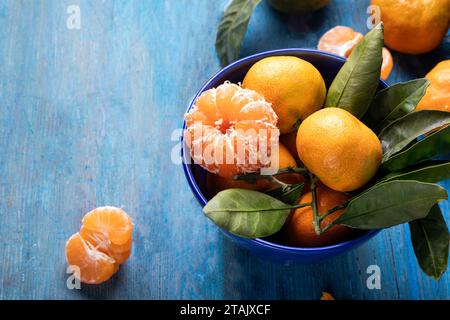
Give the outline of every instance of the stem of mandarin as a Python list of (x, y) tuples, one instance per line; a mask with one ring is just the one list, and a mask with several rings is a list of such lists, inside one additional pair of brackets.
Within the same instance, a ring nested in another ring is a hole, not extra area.
[(308, 206), (310, 206), (313, 204), (310, 202), (306, 203), (301, 203), (297, 205), (293, 205), (292, 208), (292, 209), (296, 209), (301, 208)]
[(316, 234), (319, 235), (321, 234), (320, 223), (320, 222), (317, 210), (316, 184), (317, 180), (315, 176), (311, 173), (309, 173), (310, 181), (312, 196), (312, 201), (313, 217), (313, 221), (314, 229)]
[(321, 221), (326, 217), (336, 211), (346, 208), (348, 204), (348, 202), (344, 203), (340, 205), (337, 205), (337, 206), (327, 211), (326, 212), (319, 216), (319, 221)]
[(334, 223), (331, 223), (327, 225), (321, 230), (321, 233), (323, 233), (327, 231), (329, 229), (335, 225)]

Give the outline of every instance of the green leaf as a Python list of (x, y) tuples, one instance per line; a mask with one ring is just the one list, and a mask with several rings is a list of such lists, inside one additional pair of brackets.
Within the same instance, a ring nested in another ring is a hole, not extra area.
[(427, 216), (425, 218), (416, 220), (409, 223), (411, 235), (411, 239), (416, 257), (422, 270), (428, 275), (436, 279), (440, 278), (442, 274), (446, 271), (448, 262), (449, 244), (450, 238), (448, 229), (444, 218), (438, 205), (434, 205)]
[(283, 187), (281, 187), (267, 191), (266, 194), (267, 194), (283, 202), (292, 205), (298, 204), (297, 203), (302, 192), (304, 187), (304, 183), (300, 183), (292, 186), (289, 190), (285, 191)]
[(412, 180), (424, 182), (435, 183), (440, 181), (445, 180), (450, 178), (450, 162), (439, 162), (438, 161), (434, 162), (421, 164), (406, 171), (403, 171), (390, 173), (381, 179), (380, 182), (385, 182), (395, 180)]
[(401, 150), (410, 143), (415, 140), (420, 136), (449, 123), (450, 123), (450, 112), (433, 110), (423, 110), (411, 113), (393, 122), (382, 130), (379, 136), (383, 149), (383, 159), (386, 160), (392, 155)]
[(449, 153), (450, 149), (450, 126), (447, 127), (435, 132), (413, 144), (404, 150), (392, 156), (387, 160), (382, 163), (381, 169), (387, 171), (398, 171), (413, 165), (421, 161)]
[(211, 199), (203, 209), (204, 214), (219, 226), (228, 231), (239, 236), (249, 238), (255, 238), (269, 236), (279, 231), (285, 222), (293, 207), (282, 202), (270, 196), (260, 192), (242, 189), (228, 189), (218, 193), (215, 197)]
[(243, 41), (251, 16), (255, 8), (262, 0), (233, 0), (226, 9), (221, 19), (216, 36), (216, 41), (215, 46), (222, 66), (225, 66), (238, 59), (242, 41)]
[(353, 50), (347, 61), (343, 66), (333, 81), (328, 91), (325, 107), (339, 107), (348, 111), (360, 119), (365, 114), (374, 95), (378, 87), (382, 62), (383, 32), (383, 25), (380, 23), (365, 36), (357, 45)]
[(398, 83), (382, 90), (377, 93), (363, 119), (364, 123), (376, 132), (379, 132), (389, 124), (399, 118), (400, 118), (413, 111), (423, 96), (429, 84), (428, 80), (424, 78), (420, 79), (417, 79), (402, 83)]
[(447, 199), (447, 193), (445, 189), (436, 184), (424, 183), (416, 181), (392, 181), (384, 183), (378, 184), (350, 200), (346, 210), (333, 224), (343, 224), (352, 227), (362, 229), (370, 229), (385, 228), (411, 221), (417, 219), (424, 218), (428, 213), (431, 207), (439, 201)]

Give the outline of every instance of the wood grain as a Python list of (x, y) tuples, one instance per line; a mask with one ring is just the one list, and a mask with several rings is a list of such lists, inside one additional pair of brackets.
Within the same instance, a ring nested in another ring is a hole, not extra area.
[[(0, 4), (0, 98), (2, 110), (0, 114), (0, 299), (128, 299), (219, 299), (223, 298), (286, 299), (318, 299), (322, 290), (328, 290), (339, 299), (450, 299), (450, 272), (446, 273), (438, 283), (428, 278), (419, 271), (410, 243), (407, 226), (400, 226), (383, 232), (362, 247), (345, 255), (315, 265), (277, 265), (257, 258), (223, 238), (218, 229), (203, 217), (201, 209), (189, 189), (181, 167), (170, 162), (170, 153), (176, 142), (171, 141), (172, 131), (181, 127), (183, 114), (190, 100), (203, 83), (220, 67), (214, 50), (215, 30), (227, 1), (153, 0), (108, 1), (74, 0), (2, 0)], [(70, 290), (66, 288), (65, 239), (78, 230), (84, 213), (100, 205), (122, 206), (135, 220), (135, 241), (132, 256), (113, 280), (101, 286)], [(314, 47), (321, 34), (337, 24), (347, 25), (365, 33), (367, 1), (334, 1), (323, 10), (307, 17), (289, 17), (274, 12), (265, 1), (257, 9), (250, 23), (241, 54), (243, 56), (270, 49), (290, 47)], [(395, 64), (390, 83), (424, 76), (438, 61), (449, 58), (450, 43), (448, 34), (445, 43), (432, 53), (415, 57), (394, 53)], [(366, 286), (366, 268), (373, 264), (380, 265), (382, 290), (368, 290)], [(70, 30), (66, 27), (67, 7), (73, 4), (79, 5), (81, 12), (81, 30)], [(446, 202), (441, 206), (448, 220), (450, 205)], [(442, 185), (450, 188), (449, 180)]]

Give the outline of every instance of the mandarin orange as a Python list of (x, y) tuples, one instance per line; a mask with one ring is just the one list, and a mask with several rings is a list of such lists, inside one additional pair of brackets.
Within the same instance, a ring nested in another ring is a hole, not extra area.
[(450, 60), (444, 60), (437, 64), (426, 76), (430, 83), (429, 87), (427, 89), (425, 94), (417, 106), (415, 110), (433, 110), (450, 111)]
[(258, 171), (262, 168), (270, 166), (272, 144), (278, 141), (279, 133), (277, 126), (277, 116), (270, 105), (262, 95), (252, 90), (244, 89), (238, 85), (227, 82), (215, 88), (203, 92), (196, 101), (193, 108), (185, 115), (187, 128), (184, 133), (184, 137), (194, 163), (198, 164), (208, 171), (225, 178), (231, 178), (235, 175)]
[(335, 190), (343, 192), (356, 190), (371, 180), (376, 173), (381, 162), (382, 154), (381, 143), (376, 135), (362, 122), (346, 110), (339, 108), (329, 107), (318, 111), (302, 122), (297, 133), (297, 148), (301, 162), (327, 186)]
[(399, 52), (409, 54), (420, 54), (428, 52), (436, 48), (441, 42), (447, 32), (450, 19), (450, 0), (371, 0), (371, 4), (380, 8), (381, 19), (384, 24), (384, 41), (387, 46), (392, 49)]
[(243, 83), (243, 87), (248, 89), (255, 90), (264, 96), (265, 99), (272, 104), (273, 109), (279, 117), (279, 128), (281, 133), (285, 134), (296, 130), (300, 122), (323, 106), (326, 95), (326, 88), (324, 80), (321, 74), (312, 64), (307, 61), (294, 56), (272, 56), (260, 60), (251, 67), (245, 76)]
[[(285, 227), (285, 231), (287, 239), (290, 245), (304, 247), (317, 247), (329, 245), (342, 241), (349, 237), (352, 232), (351, 228), (341, 225), (335, 225), (320, 235), (315, 234), (313, 222), (314, 217), (312, 207), (308, 206), (294, 210), (287, 220)], [(338, 205), (344, 204), (349, 198), (346, 194), (332, 190), (321, 184), (318, 184), (316, 196), (317, 210), (319, 215), (324, 213)], [(338, 218), (346, 210), (342, 209), (334, 212), (323, 219), (320, 224), (321, 228), (326, 227)], [(308, 192), (300, 197), (299, 203), (310, 203), (312, 200), (312, 193)]]

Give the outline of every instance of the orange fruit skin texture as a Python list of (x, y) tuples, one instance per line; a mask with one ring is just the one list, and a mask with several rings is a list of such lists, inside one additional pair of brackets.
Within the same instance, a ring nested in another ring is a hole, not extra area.
[[(345, 57), (349, 57), (352, 51), (357, 44), (363, 39), (363, 35), (359, 32), (355, 32), (352, 28), (344, 26), (336, 26), (325, 33), (319, 40), (318, 45), (318, 49), (324, 51), (339, 55)], [(383, 48), (382, 53), (383, 57), (383, 61), (381, 71), (381, 79), (386, 80), (389, 76), (392, 70), (393, 66), (393, 59), (391, 54), (387, 48)]]
[(290, 14), (302, 14), (312, 12), (320, 9), (326, 6), (331, 0), (300, 0), (302, 1), (296, 0), (269, 0), (268, 2), (277, 10), (283, 13)]
[(297, 148), (299, 156), (304, 165), (322, 181), (327, 186), (335, 190), (343, 192), (356, 190), (368, 182), (375, 174), (381, 162), (382, 154), (381, 144), (376, 135), (359, 120), (346, 110), (329, 107), (315, 113), (302, 122), (297, 133)]
[[(341, 225), (337, 225), (330, 228), (319, 236), (315, 232), (313, 222), (313, 211), (311, 206), (296, 209), (292, 212), (287, 221), (285, 227), (285, 232), (288, 243), (293, 246), (306, 247), (318, 247), (330, 245), (344, 240), (351, 236), (354, 230), (348, 227)], [(317, 191), (317, 208), (319, 215), (322, 214), (338, 205), (342, 204), (350, 198), (345, 193), (338, 192), (319, 184)], [(341, 216), (346, 209), (341, 209), (329, 215), (321, 221), (322, 228), (328, 225)], [(312, 201), (312, 193), (308, 192), (300, 197), (299, 203), (307, 203)]]
[(87, 213), (82, 220), (82, 226), (79, 233), (72, 236), (66, 243), (66, 256), (68, 264), (78, 266), (80, 269), (81, 276), (80, 280), (85, 283), (94, 284), (99, 284), (109, 279), (130, 256), (132, 245), (132, 233), (133, 227), (131, 219), (124, 210), (114, 207), (99, 207)]
[[(278, 142), (279, 132), (277, 125), (278, 117), (270, 105), (262, 95), (253, 90), (244, 89), (235, 84), (226, 82), (216, 88), (204, 91), (196, 101), (193, 108), (185, 116), (187, 127), (184, 133), (184, 137), (191, 154), (192, 159), (203, 168), (224, 178), (231, 178), (235, 175), (250, 172), (255, 172), (271, 164), (260, 157), (260, 153), (270, 159), (271, 139)], [(268, 147), (266, 152), (258, 150), (260, 144), (250, 143), (253, 147), (245, 147), (245, 159), (239, 158), (238, 148), (250, 141), (260, 141), (266, 138)], [(201, 146), (200, 154), (196, 154), (196, 146)], [(257, 162), (252, 159), (257, 154)]]
[(384, 41), (387, 46), (399, 52), (409, 54), (420, 54), (428, 52), (434, 49), (439, 45), (446, 33), (449, 25), (450, 13), (450, 0), (417, 0), (411, 1), (401, 0), (372, 0), (370, 4), (379, 6), (381, 11), (381, 19), (384, 24)]
[(324, 81), (320, 73), (313, 65), (306, 61), (292, 56), (278, 56), (265, 58), (259, 61), (252, 66), (247, 73), (243, 81), (243, 87), (254, 90), (263, 95), (265, 99), (271, 103), (274, 110), (279, 118), (278, 126), (281, 134), (285, 134), (294, 131), (298, 122), (305, 119), (311, 114), (318, 110), (323, 106), (326, 94), (326, 89)]
[(450, 111), (450, 60), (444, 60), (437, 64), (425, 77), (430, 81), (430, 84), (421, 100), (417, 106), (415, 110), (433, 110)]
[[(240, 188), (263, 192), (279, 185), (264, 179), (260, 179), (253, 183), (242, 180), (235, 180), (232, 178), (225, 178), (214, 174), (208, 173), (206, 181), (207, 190), (211, 197), (221, 191), (232, 188)], [(289, 167), (295, 168), (298, 167), (294, 158), (284, 145), (280, 143), (279, 146), (279, 168), (281, 169)], [(285, 174), (277, 176), (282, 182), (294, 184), (303, 181), (303, 177), (299, 174)]]
[(236, 188), (245, 189), (263, 192), (270, 189), (271, 183), (267, 180), (262, 179), (258, 180), (253, 183), (241, 180), (235, 180), (231, 177), (232, 178), (227, 178), (211, 173), (207, 173), (206, 182), (206, 186), (209, 196), (212, 197), (219, 192), (227, 189)]

